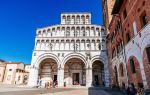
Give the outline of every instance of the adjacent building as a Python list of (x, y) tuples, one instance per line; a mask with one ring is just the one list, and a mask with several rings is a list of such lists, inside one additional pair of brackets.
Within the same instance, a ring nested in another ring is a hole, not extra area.
[(109, 73), (107, 57), (106, 46), (106, 32), (104, 27), (102, 26), (96, 25), (91, 23), (91, 13), (81, 12), (70, 12), (68, 13), (62, 13), (60, 17), (61, 17), (61, 23), (57, 25), (49, 26), (41, 28), (38, 28), (36, 32), (35, 45), (32, 57), (31, 68), (28, 85), (31, 86), (37, 86), (39, 81), (42, 81), (41, 84), (43, 86), (48, 82), (58, 82), (58, 87), (66, 86), (70, 87), (71, 86), (77, 85), (91, 87), (91, 86), (104, 85), (109, 86)]
[(6, 68), (6, 64), (4, 63), (5, 61), (0, 59), (0, 83), (2, 83), (4, 79), (5, 70)]
[(115, 0), (115, 2), (112, 10), (112, 14), (113, 16), (108, 28), (110, 33), (106, 36), (108, 37), (107, 42), (107, 46), (110, 53), (109, 54), (109, 58), (110, 62), (109, 63), (111, 67), (111, 71), (113, 71), (113, 73), (111, 77), (111, 84), (116, 84), (120, 86), (124, 85), (125, 84), (133, 84), (137, 87), (138, 86), (146, 88), (150, 88), (150, 74), (149, 70), (150, 64), (150, 37), (150, 5), (149, 7), (150, 3), (148, 0)]
[(104, 24), (107, 30), (106, 32), (109, 33), (109, 32), (108, 28), (113, 16), (112, 15), (112, 11), (115, 1), (116, 0), (102, 0), (102, 5), (103, 9), (102, 13), (103, 11), (103, 18)]
[(29, 69), (30, 65), (26, 65), (21, 62), (9, 62), (2, 60), (0, 60), (0, 83), (3, 84), (27, 84), (29, 75), (30, 67)]

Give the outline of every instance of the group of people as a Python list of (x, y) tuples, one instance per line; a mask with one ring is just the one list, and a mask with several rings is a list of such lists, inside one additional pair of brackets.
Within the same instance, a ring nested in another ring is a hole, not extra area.
[[(44, 87), (48, 89), (49, 88), (53, 88), (57, 87), (58, 84), (57, 79), (56, 81), (52, 82), (54, 81), (46, 82), (45, 83)], [(42, 86), (42, 82), (41, 78), (38, 82), (38, 87), (41, 87)]]
[[(134, 84), (130, 84), (126, 87), (124, 83), (122, 83), (122, 85), (121, 89), (123, 92), (124, 93), (127, 95), (144, 95), (144, 90), (142, 86), (138, 85), (138, 86), (139, 87), (135, 88)], [(119, 88), (120, 90), (120, 87), (115, 85), (112, 85), (111, 88)]]
[(144, 89), (143, 88), (139, 86), (136, 88), (135, 88), (134, 84), (129, 84), (129, 85), (126, 89), (126, 91), (127, 95), (144, 95)]
[(58, 83), (57, 81), (52, 82), (54, 81), (49, 81), (51, 82), (46, 82), (45, 84), (45, 88), (49, 89), (47, 88), (53, 88), (57, 87)]

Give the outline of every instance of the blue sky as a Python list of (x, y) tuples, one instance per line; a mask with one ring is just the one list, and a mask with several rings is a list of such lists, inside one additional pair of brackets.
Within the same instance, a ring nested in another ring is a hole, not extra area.
[(92, 12), (92, 21), (94, 24), (98, 24), (102, 25), (103, 24), (102, 15), (102, 9), (101, 0), (0, 0), (0, 59), (3, 59), (7, 61), (20, 61), (28, 64), (31, 63), (31, 59), (32, 53), (34, 46), (34, 41), (36, 32), (36, 28), (48, 26), (55, 24), (59, 24), (60, 22), (60, 13), (63, 12)]

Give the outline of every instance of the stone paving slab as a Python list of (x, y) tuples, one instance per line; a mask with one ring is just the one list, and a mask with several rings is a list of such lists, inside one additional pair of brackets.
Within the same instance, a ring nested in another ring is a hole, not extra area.
[(52, 93), (42, 94), (37, 94), (40, 95), (88, 95), (88, 91), (86, 90), (73, 90), (71, 91), (58, 92)]
[(107, 89), (103, 87), (103, 88), (98, 87), (84, 88), (86, 87), (82, 88), (84, 87), (80, 88), (54, 88), (50, 89), (49, 87), (49, 89), (41, 88), (35, 88), (23, 87), (11, 86), (7, 85), (9, 86), (4, 85), (6, 86), (0, 86), (0, 95), (124, 95), (122, 94), (118, 91), (105, 90)]

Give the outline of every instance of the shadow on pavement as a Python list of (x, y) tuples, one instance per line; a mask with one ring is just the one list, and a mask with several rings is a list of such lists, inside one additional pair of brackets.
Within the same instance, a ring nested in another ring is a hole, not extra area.
[(92, 87), (88, 88), (88, 95), (127, 95), (123, 93), (120, 89), (116, 88), (111, 89), (106, 87)]

